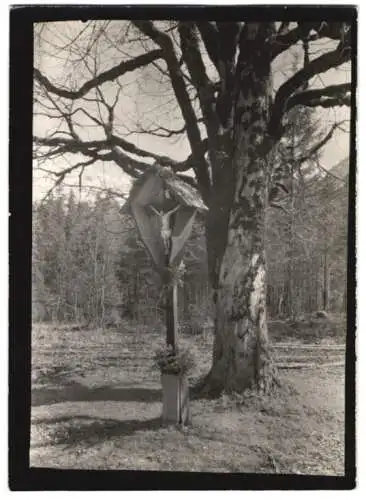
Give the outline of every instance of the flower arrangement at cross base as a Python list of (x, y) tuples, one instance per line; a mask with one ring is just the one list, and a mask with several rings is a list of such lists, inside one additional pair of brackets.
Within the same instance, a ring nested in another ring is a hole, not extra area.
[(174, 348), (171, 345), (159, 348), (155, 351), (154, 362), (154, 366), (158, 368), (162, 374), (185, 375), (193, 369), (196, 365), (194, 356), (188, 347), (177, 347), (174, 352)]

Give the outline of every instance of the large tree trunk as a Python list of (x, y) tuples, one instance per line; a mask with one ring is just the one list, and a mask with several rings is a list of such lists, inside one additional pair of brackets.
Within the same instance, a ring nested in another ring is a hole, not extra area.
[[(219, 268), (214, 296), (215, 308), (215, 333), (212, 368), (209, 374), (204, 387), (207, 392), (218, 393), (225, 391), (241, 391), (250, 387), (255, 387), (262, 391), (268, 392), (273, 384), (275, 373), (268, 338), (266, 314), (266, 263), (264, 243), (264, 209), (265, 187), (258, 183), (257, 195), (250, 196), (251, 211), (247, 206), (243, 211), (245, 203), (237, 204), (231, 213), (225, 250)], [(220, 233), (219, 227), (216, 227), (216, 238)], [(247, 218), (242, 220), (245, 213)], [(258, 168), (262, 168), (259, 161)]]
[[(268, 33), (259, 33), (263, 25), (252, 25), (246, 39), (246, 50), (241, 52), (238, 63), (240, 82), (234, 106), (233, 135), (233, 148), (220, 151), (217, 155), (221, 163), (213, 169), (213, 195), (208, 217), (206, 231), (211, 281), (213, 287), (216, 312), (215, 333), (212, 368), (203, 386), (204, 391), (215, 393), (226, 391), (240, 391), (254, 386), (263, 391), (269, 391), (273, 384), (275, 371), (270, 352), (266, 316), (266, 263), (264, 243), (264, 228), (268, 188), (267, 156), (269, 149), (266, 133), (271, 91), (270, 63), (265, 54), (256, 52), (261, 45), (255, 43), (255, 37), (267, 37)], [(225, 139), (225, 129), (221, 136)]]
[(266, 285), (265, 281), (266, 273), (265, 253), (263, 248), (254, 244), (250, 237), (242, 247), (241, 256), (235, 254), (238, 250), (235, 246), (234, 240), (239, 234), (231, 229), (231, 237), (221, 269), (220, 278), (220, 286), (216, 299), (216, 330), (213, 357), (213, 365), (210, 377), (211, 386), (214, 390), (241, 391), (246, 388), (255, 386), (261, 390), (268, 390), (272, 383), (272, 364), (268, 349), (269, 345), (266, 318)]

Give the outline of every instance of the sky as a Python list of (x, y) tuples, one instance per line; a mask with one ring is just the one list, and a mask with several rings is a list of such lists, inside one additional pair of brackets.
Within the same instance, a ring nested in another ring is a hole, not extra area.
[[(169, 156), (176, 160), (183, 160), (191, 153), (187, 139), (169, 140), (145, 134), (130, 133), (136, 129), (136, 124), (147, 127), (152, 116), (156, 124), (177, 129), (183, 124), (170, 87), (156, 81), (157, 72), (149, 67), (143, 70), (129, 73), (120, 79), (122, 86), (118, 99), (116, 124), (118, 133), (145, 150)], [(50, 80), (59, 85), (66, 79), (78, 88), (88, 77), (85, 72), (85, 67), (70, 65), (70, 61), (78, 56), (72, 53), (77, 46), (83, 47), (89, 38), (79, 37), (75, 43), (69, 44), (68, 51), (56, 49), (58, 45), (63, 47), (68, 40), (73, 40), (83, 29), (82, 23), (73, 21), (64, 23), (48, 23), (35, 47), (35, 64)], [(83, 176), (83, 185), (108, 187), (120, 192), (127, 193), (131, 184), (131, 179), (116, 164), (99, 162), (87, 168)], [(349, 154), (349, 134), (338, 129), (327, 145), (323, 148), (321, 162), (323, 167), (330, 169)], [(141, 52), (141, 48), (137, 49), (136, 44), (126, 45), (126, 51), (121, 55), (121, 49), (107, 50), (101, 43), (97, 72), (107, 69), (120, 61), (122, 57), (126, 59)], [(349, 120), (349, 108), (345, 107), (326, 109), (316, 108), (316, 119), (320, 122), (323, 133), (327, 132), (335, 121)], [(341, 68), (324, 73), (310, 82), (313, 88), (350, 81), (350, 66), (346, 65)], [(278, 58), (273, 63), (273, 85), (276, 90), (291, 73), (293, 55), (288, 53)], [(33, 196), (35, 200), (43, 198), (56, 179), (34, 169)], [(34, 135), (43, 136), (55, 130), (59, 124), (35, 113), (34, 118)], [(78, 131), (84, 139), (101, 138), (100, 133), (84, 115), (79, 120), (81, 126)], [(116, 85), (106, 83), (102, 88), (106, 98), (110, 103), (116, 95)], [(319, 56), (319, 52), (333, 48), (335, 42), (322, 42), (315, 47), (313, 57)], [(61, 169), (72, 165), (63, 160), (54, 160), (46, 166), (54, 170)], [(122, 33), (121, 24), (109, 26), (111, 39), (116, 40), (117, 34)], [(67, 184), (78, 185), (78, 175), (74, 174), (67, 177)], [(90, 112), (96, 113), (92, 103), (81, 103), (87, 106)]]

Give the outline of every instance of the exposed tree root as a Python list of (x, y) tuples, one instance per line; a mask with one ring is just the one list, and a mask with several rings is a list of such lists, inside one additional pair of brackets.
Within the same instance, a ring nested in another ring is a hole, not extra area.
[(282, 386), (277, 368), (271, 360), (265, 370), (262, 370), (262, 376), (259, 380), (243, 381), (234, 381), (227, 377), (220, 365), (218, 364), (211, 368), (210, 372), (192, 388), (192, 397), (199, 399), (202, 398), (206, 398), (213, 399), (218, 398), (224, 393), (228, 394), (233, 393), (239, 394), (245, 392), (248, 388), (262, 395), (271, 394), (274, 388)]
[(201, 399), (212, 399), (219, 398), (225, 390), (224, 384), (218, 380), (218, 378), (213, 376), (213, 369), (211, 368), (207, 375), (197, 382), (197, 384), (192, 388), (191, 392), (193, 398)]

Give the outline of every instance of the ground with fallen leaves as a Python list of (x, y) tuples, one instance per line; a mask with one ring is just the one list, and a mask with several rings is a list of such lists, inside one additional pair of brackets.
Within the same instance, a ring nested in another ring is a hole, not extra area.
[[(275, 353), (279, 366), (288, 367), (280, 370), (283, 386), (270, 397), (257, 397), (250, 392), (240, 396), (224, 396), (216, 400), (198, 399), (191, 401), (192, 425), (162, 427), (160, 417), (162, 408), (160, 379), (152, 361), (154, 349), (163, 341), (163, 333), (158, 329), (126, 323), (115, 330), (78, 330), (70, 326), (34, 325), (32, 345), (32, 413), (30, 463), (31, 467), (48, 467), (68, 469), (122, 469), (227, 472), (250, 472), (344, 475), (344, 347), (339, 338), (329, 336), (320, 339), (293, 337), (282, 339), (276, 333)], [(199, 364), (191, 377), (192, 382), (207, 371), (210, 365), (212, 339), (198, 336), (184, 339), (193, 346)]]

